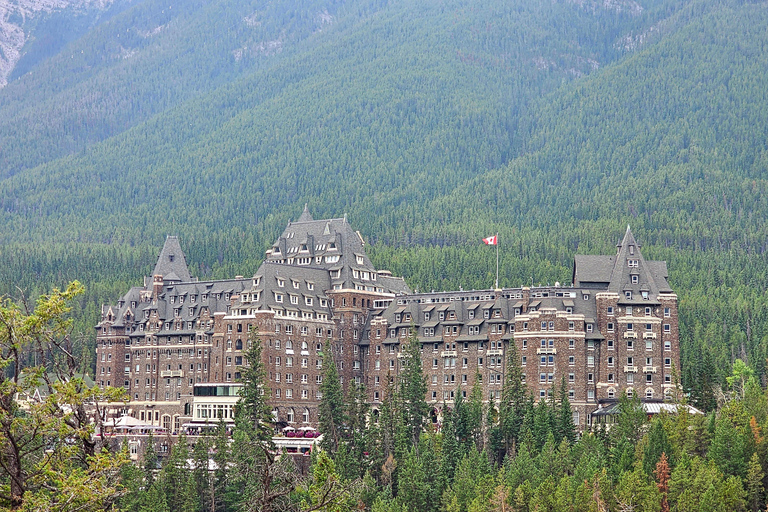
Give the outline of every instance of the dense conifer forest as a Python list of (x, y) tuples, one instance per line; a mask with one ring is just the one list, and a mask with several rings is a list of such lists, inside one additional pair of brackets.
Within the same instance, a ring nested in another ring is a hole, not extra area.
[[(0, 295), (35, 297), (78, 278), (86, 286), (71, 310), (78, 354), (88, 368), (100, 305), (111, 302), (150, 272), (166, 234), (179, 234), (193, 274), (203, 278), (252, 274), (278, 233), (308, 203), (315, 218), (347, 216), (365, 238), (374, 264), (402, 276), (419, 291), (491, 287), (496, 257), (479, 239), (498, 231), (501, 243), (501, 285), (570, 283), (574, 254), (609, 254), (629, 223), (647, 259), (667, 260), (672, 285), (680, 297), (682, 381), (688, 400), (709, 414), (704, 423), (685, 431), (673, 418), (655, 420), (631, 446), (618, 446), (614, 433), (597, 433), (563, 445), (564, 432), (552, 426), (515, 441), (516, 459), (504, 459), (493, 445), (493, 428), (455, 437), (466, 449), (444, 451), (445, 438), (425, 433), (418, 442), (397, 441), (391, 450), (399, 472), (436, 493), (430, 505), (409, 502), (395, 477), (372, 476), (391, 498), (369, 497), (382, 510), (470, 509), (476, 497), (532, 500), (643, 488), (658, 499), (653, 472), (659, 453), (646, 460), (647, 435), (667, 435), (671, 501), (680, 510), (719, 510), (678, 503), (692, 488), (697, 499), (722, 492), (755, 508), (756, 478), (766, 465), (760, 430), (766, 419), (761, 388), (768, 384), (767, 242), (768, 238), (768, 9), (765, 2), (744, 0), (489, 1), (445, 0), (312, 0), (183, 2), (114, 0), (106, 8), (43, 13), (24, 21), (30, 36), (8, 84), (0, 94)], [(737, 360), (746, 361), (756, 380), (736, 399), (729, 379)], [(421, 452), (454, 457), (438, 476), (424, 470)], [(557, 476), (518, 479), (524, 462), (529, 476), (557, 466)], [(588, 470), (577, 470), (586, 446), (597, 454)], [(384, 461), (370, 462), (366, 469), (380, 472)], [(560, 405), (553, 403), (545, 413), (554, 418)], [(366, 471), (342, 475), (347, 483)], [(741, 454), (719, 459), (727, 448)]]
[[(89, 340), (100, 304), (111, 302), (149, 271), (165, 234), (180, 234), (195, 276), (222, 277), (253, 272), (280, 229), (308, 203), (317, 218), (347, 215), (366, 238), (376, 264), (403, 276), (417, 289), (483, 288), (492, 285), (493, 255), (478, 243), (479, 237), (499, 231), (502, 245), (502, 285), (569, 282), (575, 253), (608, 253), (629, 223), (650, 258), (668, 260), (673, 285), (681, 299), (684, 381), (700, 406), (710, 387), (724, 386), (728, 369), (737, 356), (750, 363), (765, 382), (768, 332), (765, 303), (766, 229), (767, 10), (764, 3), (735, 0), (576, 2), (351, 1), (284, 2), (118, 2), (95, 18), (80, 15), (77, 33), (46, 47), (34, 37), (10, 82), (0, 93), (0, 289), (13, 295), (17, 286), (30, 296), (79, 278), (88, 288), (77, 309), (78, 330)], [(52, 30), (72, 22), (64, 11), (34, 20), (32, 28)]]

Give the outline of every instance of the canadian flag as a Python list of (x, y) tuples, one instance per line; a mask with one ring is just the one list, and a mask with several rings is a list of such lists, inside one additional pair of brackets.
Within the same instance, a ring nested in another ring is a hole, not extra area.
[(494, 235), (483, 239), (483, 242), (487, 245), (497, 245), (498, 241), (498, 235)]

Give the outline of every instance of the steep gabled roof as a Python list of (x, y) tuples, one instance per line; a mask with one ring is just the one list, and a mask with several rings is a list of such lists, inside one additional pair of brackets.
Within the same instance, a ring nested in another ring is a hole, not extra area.
[[(628, 303), (645, 303), (656, 301), (658, 293), (667, 293), (672, 291), (667, 280), (668, 276), (666, 262), (660, 261), (646, 261), (643, 256), (629, 226), (628, 226), (622, 241), (617, 244), (617, 256), (577, 255), (574, 261), (573, 283), (575, 287), (592, 288), (605, 288), (609, 291), (619, 294), (628, 299)], [(642, 298), (645, 291), (648, 298)]]
[(303, 212), (299, 218), (297, 222), (309, 222), (314, 220), (310, 213), (308, 209), (308, 205), (305, 203), (304, 209)]
[(164, 245), (152, 274), (153, 276), (158, 275), (162, 275), (165, 281), (176, 281), (187, 282), (191, 281), (191, 277), (187, 265), (184, 254), (182, 250), (177, 236), (168, 236)]

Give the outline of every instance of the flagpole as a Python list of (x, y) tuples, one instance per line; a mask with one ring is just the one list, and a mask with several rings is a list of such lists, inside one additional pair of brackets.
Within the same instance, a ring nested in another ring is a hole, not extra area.
[(496, 238), (497, 255), (496, 262), (496, 276), (495, 289), (499, 289), (499, 248), (498, 233), (497, 231)]

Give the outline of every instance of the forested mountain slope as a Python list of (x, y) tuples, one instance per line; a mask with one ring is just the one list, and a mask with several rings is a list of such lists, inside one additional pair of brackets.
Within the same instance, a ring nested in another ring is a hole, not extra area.
[[(17, 283), (32, 291), (78, 276), (93, 290), (84, 308), (83, 327), (92, 321), (96, 305), (148, 272), (165, 233), (180, 234), (197, 276), (251, 273), (280, 229), (308, 202), (316, 218), (346, 213), (371, 243), (377, 266), (390, 267), (421, 289), (490, 286), (493, 253), (476, 242), (493, 231), (501, 232), (504, 285), (570, 280), (570, 262), (575, 252), (609, 252), (629, 222), (649, 257), (669, 260), (673, 284), (682, 297), (687, 381), (699, 373), (714, 377), (735, 356), (747, 357), (763, 373), (768, 349), (768, 316), (765, 311), (766, 169), (768, 10), (765, 3), (730, 0), (582, 2), (406, 1), (271, 2), (266, 12), (259, 2), (187, 4), (183, 13), (170, 15), (149, 0), (128, 7), (0, 91), (0, 278), (6, 291)], [(132, 30), (133, 22), (156, 35), (135, 38), (134, 56), (65, 67), (66, 59), (102, 40), (104, 48), (119, 48), (111, 28)], [(291, 39), (278, 54), (259, 43)], [(76, 101), (86, 90), (95, 99), (84, 109)], [(262, 25), (249, 15), (265, 12)]]

